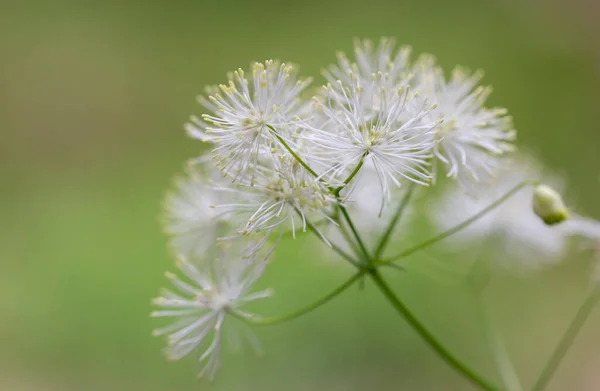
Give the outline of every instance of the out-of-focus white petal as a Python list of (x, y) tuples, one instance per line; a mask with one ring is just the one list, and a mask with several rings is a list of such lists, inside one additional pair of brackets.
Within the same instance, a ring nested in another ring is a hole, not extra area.
[[(472, 224), (448, 238), (446, 242), (449, 246), (462, 247), (474, 244), (484, 244), (488, 240), (501, 243), (501, 250), (492, 250), (489, 256), (509, 268), (520, 266), (527, 268), (534, 268), (559, 261), (564, 254), (567, 245), (568, 231), (566, 225), (548, 226), (532, 211), (531, 204), (533, 189), (527, 188), (515, 194), (501, 205)], [(544, 176), (542, 168), (539, 163), (528, 157), (522, 156), (499, 172), (495, 182), (483, 184), (473, 187), (470, 194), (465, 194), (460, 187), (454, 186), (446, 192), (435, 207), (430, 208), (431, 218), (441, 230), (447, 230), (479, 212), (502, 196), (515, 186), (526, 180), (539, 179)], [(555, 188), (561, 189), (561, 182), (555, 178), (549, 177), (544, 180), (553, 184)]]
[(219, 366), (222, 330), (229, 311), (235, 310), (249, 302), (266, 298), (271, 295), (271, 291), (259, 292), (251, 292), (251, 288), (262, 274), (266, 265), (266, 260), (244, 254), (244, 249), (234, 246), (216, 259), (199, 262), (182, 259), (177, 264), (184, 279), (167, 272), (167, 277), (172, 283), (175, 290), (153, 300), (153, 304), (161, 308), (150, 315), (154, 317), (171, 317), (175, 319), (174, 323), (155, 330), (153, 335), (167, 335), (167, 347), (165, 351), (168, 358), (177, 360), (195, 351), (199, 351), (199, 360), (202, 364), (201, 374), (212, 378)]

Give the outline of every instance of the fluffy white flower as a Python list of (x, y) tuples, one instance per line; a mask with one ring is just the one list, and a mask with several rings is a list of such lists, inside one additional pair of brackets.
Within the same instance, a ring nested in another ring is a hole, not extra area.
[(264, 291), (249, 293), (252, 286), (263, 273), (266, 262), (244, 257), (232, 258), (225, 256), (212, 262), (209, 267), (200, 268), (189, 262), (182, 260), (176, 264), (186, 279), (182, 279), (168, 272), (167, 277), (173, 284), (175, 291), (165, 290), (160, 297), (153, 300), (153, 304), (161, 308), (150, 315), (154, 317), (165, 317), (177, 319), (173, 323), (153, 331), (156, 336), (167, 335), (168, 347), (164, 350), (169, 359), (177, 360), (195, 351), (199, 351), (199, 360), (202, 364), (200, 376), (207, 375), (212, 379), (220, 364), (222, 333), (224, 324), (231, 312), (248, 317), (253, 316), (242, 311), (240, 307), (249, 302), (265, 298), (271, 295), (270, 291)]
[(409, 67), (409, 58), (411, 50), (409, 46), (401, 47), (395, 52), (395, 40), (383, 37), (376, 47), (370, 40), (354, 40), (354, 61), (349, 60), (342, 51), (337, 54), (339, 64), (331, 65), (328, 70), (324, 71), (324, 75), (330, 84), (336, 84), (338, 80), (347, 85), (353, 84), (354, 77), (364, 81), (361, 88), (369, 89), (378, 87), (371, 82), (373, 75), (386, 74), (384, 89), (380, 87), (378, 92), (368, 91), (361, 96), (364, 100), (373, 99), (375, 100), (363, 102), (362, 107), (369, 109), (365, 116), (372, 112), (372, 106), (380, 106), (379, 93), (384, 94), (387, 101), (391, 100), (392, 96), (406, 81), (408, 77), (407, 71)]
[(507, 116), (506, 109), (501, 108), (487, 109), (484, 104), (491, 91), (490, 87), (477, 86), (482, 76), (481, 72), (472, 73), (461, 67), (455, 68), (450, 79), (446, 79), (441, 68), (435, 64), (435, 59), (428, 55), (423, 55), (414, 67), (414, 77), (412, 84), (435, 104), (438, 108), (428, 113), (427, 118), (430, 122), (439, 118), (445, 120), (437, 129), (437, 137), (440, 142), (436, 144), (435, 155), (444, 166), (447, 176), (457, 179), (463, 186), (488, 179), (504, 164), (500, 158), (506, 153), (515, 150), (512, 142), (516, 136), (511, 117)]
[(307, 219), (314, 216), (328, 218), (327, 213), (336, 200), (327, 187), (312, 177), (293, 157), (281, 155), (273, 163), (273, 167), (257, 166), (254, 177), (251, 181), (223, 184), (216, 191), (229, 194), (233, 202), (216, 205), (217, 209), (224, 208), (231, 211), (237, 220), (244, 222), (243, 227), (239, 227), (239, 233), (248, 234), (265, 231), (269, 232), (276, 228), (289, 227), (294, 235), (299, 224), (303, 232), (307, 230)]
[[(567, 232), (564, 226), (548, 226), (534, 213), (531, 207), (533, 188), (525, 188), (516, 193), (501, 205), (472, 224), (450, 237), (447, 244), (462, 247), (477, 243), (485, 245), (487, 239), (500, 244), (502, 251), (492, 250), (490, 256), (509, 268), (515, 266), (528, 266), (532, 268), (554, 263), (564, 255), (567, 243)], [(496, 183), (481, 185), (475, 188), (472, 195), (465, 195), (460, 187), (452, 187), (431, 210), (431, 217), (441, 230), (447, 230), (479, 212), (501, 197), (515, 186), (526, 180), (539, 179), (543, 175), (541, 166), (532, 160), (523, 157), (511, 166), (499, 172)], [(556, 188), (562, 187), (550, 178)]]
[(240, 69), (230, 74), (228, 84), (208, 89), (209, 98), (199, 97), (199, 102), (212, 114), (204, 114), (201, 119), (193, 116), (185, 128), (192, 137), (215, 144), (213, 152), (217, 166), (235, 179), (239, 179), (252, 170), (260, 154), (268, 154), (272, 145), (277, 142), (267, 125), (272, 125), (283, 138), (294, 132), (295, 125), (301, 120), (297, 117), (303, 114), (305, 107), (298, 95), (310, 84), (310, 80), (297, 80), (295, 69), (291, 66), (270, 60), (264, 63), (255, 63), (252, 67), (250, 80), (246, 78), (244, 71)]
[(204, 256), (214, 245), (218, 238), (226, 234), (231, 218), (231, 210), (226, 208), (215, 208), (217, 204), (225, 201), (223, 195), (218, 192), (215, 187), (216, 173), (208, 173), (195, 167), (190, 169), (185, 177), (178, 178), (175, 183), (175, 189), (167, 195), (164, 205), (165, 212), (164, 221), (164, 230), (171, 236), (170, 245), (174, 252), (186, 257)]
[(400, 185), (401, 180), (406, 179), (426, 186), (430, 180), (429, 163), (435, 143), (434, 138), (429, 136), (440, 121), (426, 121), (422, 120), (433, 107), (427, 105), (426, 100), (411, 95), (407, 88), (395, 89), (391, 95), (386, 92), (388, 74), (376, 74), (367, 82), (372, 84), (369, 88), (364, 88), (365, 81), (354, 75), (350, 84), (345, 84), (341, 81), (326, 86), (325, 98), (316, 100), (318, 106), (328, 120), (317, 126), (308, 123), (303, 125), (307, 128), (307, 137), (314, 144), (313, 159), (330, 167), (320, 175), (333, 183), (342, 184), (362, 160), (372, 163), (378, 178), (386, 202), (389, 201), (392, 188)]

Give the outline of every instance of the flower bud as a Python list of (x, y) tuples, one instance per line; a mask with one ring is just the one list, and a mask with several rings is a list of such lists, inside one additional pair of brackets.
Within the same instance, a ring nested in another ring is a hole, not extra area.
[(569, 212), (562, 199), (561, 195), (549, 186), (541, 184), (536, 187), (533, 194), (533, 210), (537, 216), (538, 216), (548, 225), (553, 225), (561, 223), (569, 217)]

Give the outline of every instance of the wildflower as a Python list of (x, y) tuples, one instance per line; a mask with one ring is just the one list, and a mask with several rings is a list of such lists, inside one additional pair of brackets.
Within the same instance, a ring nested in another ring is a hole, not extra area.
[[(399, 186), (402, 179), (407, 179), (426, 186), (430, 180), (429, 163), (434, 146), (433, 137), (427, 137), (441, 121), (430, 122), (421, 120), (435, 107), (428, 106), (426, 101), (410, 94), (407, 88), (395, 89), (389, 98), (385, 91), (388, 75), (378, 74), (371, 79), (372, 88), (363, 88), (363, 80), (353, 75), (351, 84), (338, 83), (326, 85), (325, 98), (316, 101), (318, 106), (328, 120), (318, 128), (310, 124), (306, 125), (309, 140), (315, 144), (313, 159), (330, 167), (320, 175), (333, 183), (344, 185), (351, 174), (361, 163), (372, 162), (382, 190), (385, 203), (389, 202), (393, 186)], [(379, 101), (377, 107), (365, 103)], [(365, 98), (363, 94), (370, 94)]]
[(220, 366), (221, 347), (223, 328), (226, 320), (232, 313), (245, 317), (253, 316), (240, 309), (246, 303), (271, 296), (270, 290), (250, 293), (251, 286), (262, 276), (267, 260), (258, 260), (252, 257), (231, 257), (227, 254), (211, 262), (209, 267), (200, 268), (183, 259), (176, 264), (185, 277), (185, 281), (170, 273), (165, 274), (177, 291), (165, 290), (162, 296), (153, 300), (153, 304), (161, 308), (150, 315), (154, 317), (166, 317), (175, 319), (173, 324), (154, 330), (153, 335), (167, 335), (168, 346), (165, 351), (169, 359), (177, 360), (195, 351), (200, 351), (199, 361), (203, 364), (199, 376), (207, 375), (211, 380)]
[(436, 158), (444, 165), (447, 176), (458, 180), (463, 187), (472, 183), (486, 180), (494, 175), (503, 164), (501, 157), (505, 154), (514, 150), (512, 142), (516, 136), (511, 117), (507, 116), (507, 109), (499, 108), (489, 109), (484, 106), (486, 99), (492, 91), (490, 87), (477, 86), (482, 76), (482, 72), (471, 73), (462, 67), (455, 68), (450, 79), (446, 79), (441, 68), (436, 65), (433, 56), (423, 55), (415, 66), (413, 84), (434, 103), (437, 104), (437, 109), (428, 113), (426, 120), (444, 119), (444, 123), (438, 127), (436, 136), (439, 141), (434, 150)]
[(361, 106), (366, 110), (365, 115), (370, 115), (369, 111), (376, 110), (381, 103), (378, 94), (369, 90), (378, 86), (371, 82), (373, 75), (382, 74), (386, 75), (384, 88), (380, 88), (378, 92), (386, 95), (385, 99), (389, 101), (396, 90), (402, 86), (408, 78), (409, 60), (411, 50), (409, 46), (400, 47), (394, 54), (395, 40), (383, 37), (376, 47), (370, 40), (354, 40), (354, 61), (350, 61), (342, 51), (337, 54), (338, 64), (332, 65), (323, 73), (329, 83), (334, 85), (339, 81), (347, 85), (352, 85), (354, 77), (362, 81), (362, 88), (367, 90), (361, 97), (365, 100)]
[[(565, 252), (567, 243), (567, 232), (564, 226), (548, 226), (531, 211), (532, 188), (527, 188), (519, 191), (486, 215), (452, 236), (454, 245), (471, 245), (478, 242), (486, 245), (486, 240), (492, 240), (501, 246), (503, 258), (502, 262), (506, 267), (525, 266), (532, 268), (557, 262)], [(540, 164), (522, 155), (511, 167), (507, 167), (498, 173), (497, 181), (492, 185), (480, 185), (475, 188), (472, 195), (465, 195), (460, 188), (454, 187), (442, 198), (440, 203), (436, 208), (432, 208), (432, 219), (441, 229), (446, 230), (474, 215), (500, 198), (516, 185), (530, 179), (540, 177), (543, 171)], [(551, 183), (559, 181), (549, 178)]]
[(224, 184), (216, 190), (231, 195), (232, 203), (217, 204), (216, 209), (223, 208), (230, 211), (240, 221), (244, 222), (239, 232), (246, 235), (253, 233), (265, 231), (269, 232), (288, 223), (294, 237), (298, 224), (303, 232), (307, 230), (308, 219), (313, 215), (329, 219), (327, 213), (336, 200), (325, 185), (317, 181), (291, 156), (280, 156), (277, 160), (273, 161), (274, 167), (257, 166), (252, 182), (248, 181), (230, 184)]
[(215, 205), (224, 201), (224, 196), (218, 192), (215, 186), (215, 175), (192, 167), (185, 177), (178, 179), (175, 184), (175, 190), (169, 193), (164, 204), (165, 214), (164, 223), (165, 231), (171, 236), (170, 245), (176, 254), (180, 254), (185, 257), (204, 256), (209, 249), (213, 248), (217, 239), (227, 233), (227, 228), (231, 219), (231, 211), (226, 208), (216, 208)]
[(533, 211), (548, 225), (552, 225), (560, 223), (567, 219), (569, 215), (569, 212), (564, 203), (560, 194), (550, 187), (546, 185), (537, 185), (533, 194)]
[(199, 102), (212, 114), (204, 114), (201, 119), (193, 116), (185, 128), (190, 136), (214, 144), (213, 153), (217, 167), (236, 180), (246, 175), (255, 165), (259, 155), (268, 153), (272, 145), (277, 142), (269, 126), (274, 127), (283, 138), (292, 134), (304, 110), (303, 102), (299, 97), (300, 93), (310, 84), (310, 80), (297, 80), (296, 72), (293, 66), (270, 60), (263, 63), (254, 63), (250, 80), (246, 78), (244, 71), (240, 69), (230, 74), (228, 85), (208, 88), (209, 98), (199, 97)]

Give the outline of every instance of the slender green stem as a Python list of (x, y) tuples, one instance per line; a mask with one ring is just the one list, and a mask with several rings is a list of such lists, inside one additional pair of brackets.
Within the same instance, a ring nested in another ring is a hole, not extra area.
[(499, 206), (523, 188), (536, 185), (537, 181), (528, 180), (521, 183), (514, 187), (494, 202), (476, 214), (448, 230), (438, 235), (412, 247), (387, 259), (381, 261), (377, 264), (388, 264), (404, 257), (408, 256), (442, 240), (465, 228), (490, 212)]
[(307, 170), (310, 174), (316, 178), (318, 177), (318, 174), (294, 151), (287, 143), (277, 132), (275, 128), (268, 124), (266, 126), (271, 130), (273, 134), (277, 139), (284, 147), (294, 158), (299, 164)]
[(354, 178), (358, 173), (362, 167), (364, 163), (364, 160), (368, 153), (366, 152), (364, 153), (357, 165), (348, 177), (344, 181), (342, 185), (334, 189), (334, 194), (335, 194), (337, 198), (340, 194), (341, 190), (349, 184)]
[(377, 260), (382, 255), (397, 224), (401, 218), (412, 196), (414, 189), (414, 184), (410, 183), (408, 188), (406, 192), (400, 202), (385, 232), (381, 238), (378, 244), (374, 253), (374, 259)]
[(349, 246), (351, 246), (354, 253), (360, 255), (361, 251), (356, 242), (354, 241), (349, 233), (345, 223), (340, 220), (340, 212), (339, 208), (336, 208), (334, 218), (338, 224), (338, 228), (344, 239)]
[(543, 391), (553, 376), (574, 340), (593, 309), (600, 299), (600, 288), (595, 288), (588, 296), (583, 303), (557, 346), (548, 362), (544, 368), (532, 391)]
[(453, 368), (482, 389), (488, 391), (499, 391), (499, 389), (489, 383), (477, 374), (449, 352), (436, 338), (415, 316), (393, 291), (382, 277), (376, 269), (369, 271), (372, 279), (390, 303), (396, 310), (440, 357)]
[(326, 295), (311, 303), (293, 312), (284, 315), (265, 318), (249, 318), (231, 310), (231, 314), (241, 319), (247, 323), (255, 325), (273, 325), (297, 318), (311, 312), (335, 298), (356, 282), (364, 273), (363, 271), (359, 271), (342, 284)]
[(347, 222), (350, 229), (356, 240), (361, 251), (365, 261), (370, 260), (369, 253), (360, 235), (346, 209), (343, 205), (338, 205), (338, 207)]
[(490, 312), (485, 306), (481, 297), (476, 297), (478, 310), (481, 317), (490, 351), (492, 355), (496, 369), (506, 391), (524, 391), (509, 355), (504, 341), (492, 318)]

